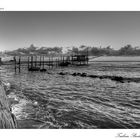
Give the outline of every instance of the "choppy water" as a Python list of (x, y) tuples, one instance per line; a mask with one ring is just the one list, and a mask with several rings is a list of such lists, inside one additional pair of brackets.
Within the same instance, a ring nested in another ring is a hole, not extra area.
[(13, 68), (9, 68), (9, 66), (2, 66), (0, 69), (1, 78), (5, 81), (11, 83), (10, 94), (9, 96), (17, 98), (19, 102), (12, 107), (13, 112), (16, 116), (18, 120), (26, 120), (28, 119), (39, 120), (43, 122), (36, 127), (43, 128), (140, 128), (140, 83), (136, 83), (132, 82), (128, 83), (121, 83), (107, 79), (92, 78), (88, 77), (83, 77), (67, 75), (58, 75), (57, 73), (61, 71), (68, 72), (85, 72), (89, 74), (104, 75), (114, 75), (126, 77), (140, 77), (140, 63), (130, 62), (121, 62), (113, 63), (115, 62), (101, 63), (97, 62), (85, 67), (58, 68), (53, 70), (49, 70), (50, 74), (46, 73), (34, 72), (28, 72), (23, 70), (20, 74), (15, 74)]

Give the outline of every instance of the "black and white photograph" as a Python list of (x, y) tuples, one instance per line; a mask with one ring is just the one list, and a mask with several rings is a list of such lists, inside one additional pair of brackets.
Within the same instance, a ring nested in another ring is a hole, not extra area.
[(116, 11), (76, 10), (41, 10), (5, 10), (4, 7), (0, 7), (0, 129), (28, 130), (37, 129), (41, 130), (45, 128), (46, 134), (50, 132), (46, 130), (63, 130), (67, 129), (72, 130), (93, 130), (95, 136), (97, 130), (104, 130), (108, 132), (111, 130), (119, 130), (118, 134), (113, 133), (114, 137), (127, 138), (136, 138), (140, 137), (140, 133), (130, 132), (125, 133), (121, 130), (135, 130), (140, 129), (140, 11)]

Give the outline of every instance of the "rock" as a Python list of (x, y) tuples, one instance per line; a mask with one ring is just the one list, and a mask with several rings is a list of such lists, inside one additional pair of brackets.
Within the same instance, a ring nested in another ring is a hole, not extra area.
[(81, 74), (82, 73), (77, 73), (77, 76), (80, 76)]
[(3, 86), (6, 91), (10, 91), (9, 90), (11, 86), (11, 84), (6, 82), (1, 82)]
[(8, 98), (9, 102), (10, 105), (17, 104), (20, 102), (14, 98)]
[(123, 83), (124, 82), (123, 79), (124, 81), (123, 77), (119, 76), (120, 77), (114, 76), (110, 79), (116, 81)]
[(7, 98), (6, 93), (2, 84), (1, 82), (0, 87), (0, 128), (3, 129), (8, 129), (17, 128), (17, 124), (15, 116), (12, 114), (8, 99), (8, 96)]
[(34, 106), (38, 106), (38, 102), (36, 100), (33, 104)]
[(46, 72), (48, 70), (44, 69), (40, 69), (40, 72)]
[(77, 73), (72, 73), (74, 74), (70, 74), (73, 76), (77, 76)]
[(60, 75), (65, 75), (65, 73), (61, 72), (57, 73)]
[(96, 75), (89, 75), (88, 77), (94, 78), (98, 78), (98, 76)]
[(87, 75), (86, 73), (83, 73), (79, 76), (84, 77), (88, 76)]
[(98, 78), (103, 79), (104, 79), (104, 76), (98, 76)]

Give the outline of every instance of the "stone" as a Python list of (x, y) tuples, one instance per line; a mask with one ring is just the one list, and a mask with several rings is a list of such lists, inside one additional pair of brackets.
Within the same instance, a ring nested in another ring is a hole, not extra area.
[(17, 122), (15, 116), (12, 114), (10, 106), (8, 99), (8, 96), (7, 98), (6, 93), (3, 85), (2, 84), (1, 82), (0, 85), (0, 129), (10, 129), (17, 128)]

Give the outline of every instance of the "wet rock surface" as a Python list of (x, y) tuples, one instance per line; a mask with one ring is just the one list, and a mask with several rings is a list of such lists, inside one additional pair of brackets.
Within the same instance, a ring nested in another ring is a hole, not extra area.
[(6, 91), (5, 91), (3, 83), (1, 81), (0, 86), (0, 129), (10, 129), (17, 128), (17, 122), (15, 117), (12, 113), (10, 105), (10, 101), (9, 103), (8, 98), (6, 95)]

